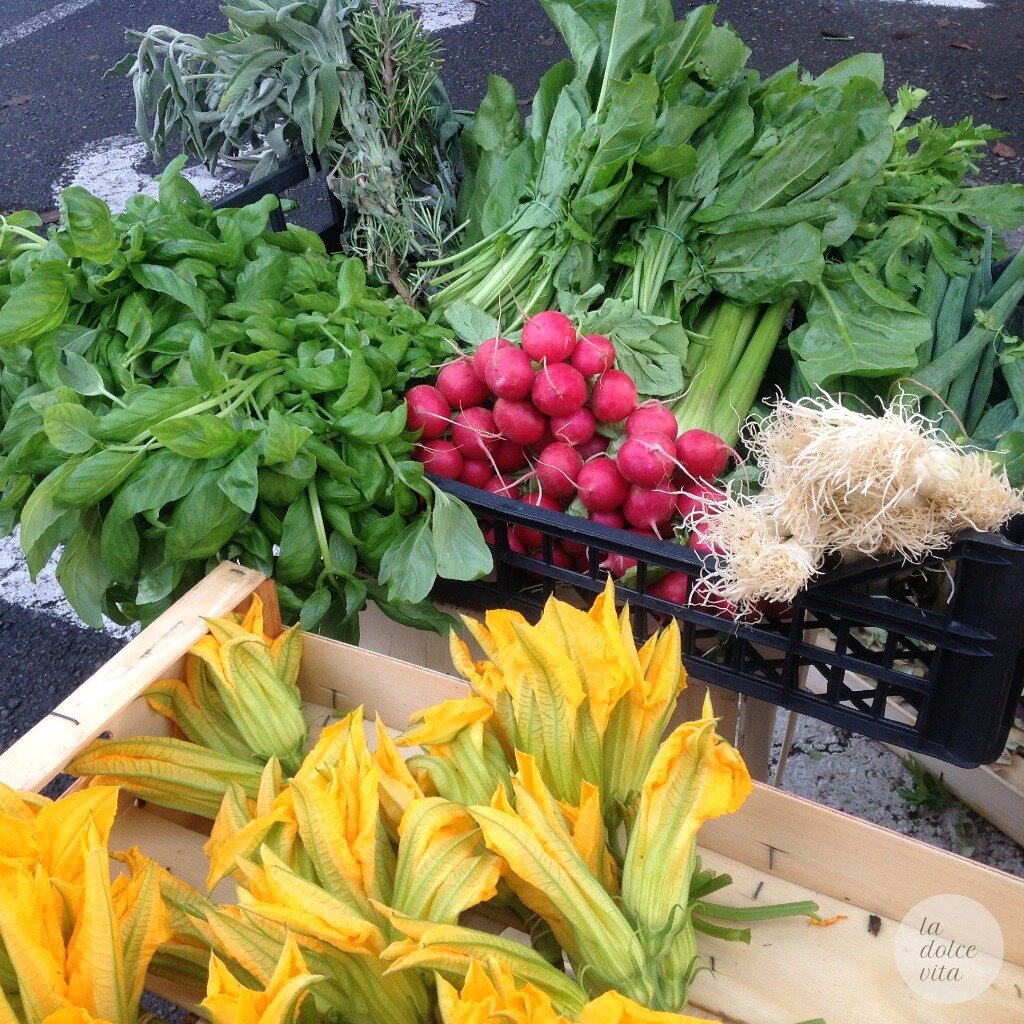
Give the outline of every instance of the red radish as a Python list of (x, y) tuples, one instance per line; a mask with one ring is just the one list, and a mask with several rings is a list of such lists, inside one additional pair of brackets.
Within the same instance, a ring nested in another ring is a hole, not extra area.
[(647, 587), (647, 593), (651, 596), (677, 605), (684, 606), (688, 603), (689, 593), (689, 577), (684, 573), (677, 571), (671, 571)]
[(586, 382), (580, 373), (567, 364), (561, 363), (544, 365), (538, 370), (533, 382), (531, 395), (535, 406), (542, 412), (550, 416), (566, 416), (581, 408), (587, 398)]
[(583, 407), (568, 415), (552, 417), (551, 422), (551, 429), (554, 436), (557, 440), (576, 446), (582, 445), (593, 437), (596, 423), (593, 415), (587, 408)]
[(576, 345), (576, 331), (571, 319), (556, 311), (544, 311), (528, 318), (524, 324), (521, 337), (522, 348), (531, 359), (537, 362), (557, 363), (568, 359), (573, 352)]
[(523, 350), (510, 346), (495, 352), (493, 359), (487, 361), (484, 371), (484, 380), (486, 385), (495, 396), (511, 400), (519, 400), (529, 394), (534, 381), (534, 372), (529, 358)]
[(629, 490), (629, 486), (611, 459), (602, 455), (586, 463), (581, 470), (577, 479), (577, 486), (580, 499), (590, 513), (601, 512), (616, 509), (624, 502)]
[(528, 400), (510, 401), (500, 397), (495, 403), (493, 413), (494, 421), (500, 434), (507, 440), (520, 445), (533, 445), (542, 438), (547, 427), (547, 420)]
[[(573, 560), (565, 550), (557, 544), (553, 544), (551, 554), (551, 558), (549, 564), (562, 568), (568, 569), (573, 568)], [(543, 562), (544, 560), (543, 547), (539, 547), (528, 552), (529, 555)]]
[(720, 438), (713, 434), (699, 429), (689, 429), (679, 436), (676, 441), (676, 456), (686, 473), (695, 480), (713, 480), (726, 468), (731, 451)]
[(690, 605), (712, 613), (728, 621), (733, 621), (737, 618), (738, 610), (735, 605), (711, 591), (704, 579), (698, 579), (694, 583), (691, 593)]
[(677, 495), (676, 508), (677, 513), (684, 522), (691, 521), (694, 516), (701, 515), (711, 510), (719, 503), (725, 500), (724, 492), (707, 483), (698, 483), (688, 488)]
[(662, 536), (664, 531), (658, 529), (668, 523), (674, 511), (676, 502), (674, 493), (666, 490), (656, 490), (632, 486), (622, 506), (622, 510), (627, 522), (636, 527), (651, 531)]
[(578, 449), (583, 460), (588, 460), (594, 456), (604, 453), (610, 445), (610, 439), (601, 435), (595, 433), (591, 439), (578, 445)]
[(494, 469), (487, 461), (472, 459), (464, 459), (462, 471), (458, 477), (458, 481), (472, 487), (481, 488), (494, 476)]
[(407, 411), (407, 425), (410, 430), (421, 431), (421, 440), (428, 440), (439, 437), (447, 431), (451, 411), (447, 401), (441, 392), (431, 385), (423, 384), (412, 387), (405, 395)]
[(616, 508), (616, 509), (592, 511), (589, 516), (589, 521), (608, 527), (620, 529), (625, 529), (626, 525), (625, 520), (621, 512)]
[(494, 418), (490, 411), (480, 406), (460, 411), (453, 420), (451, 434), (452, 441), (464, 459), (488, 460), (496, 444), (497, 438)]
[[(541, 532), (529, 527), (516, 525), (512, 527), (513, 534), (518, 537), (527, 548), (537, 548), (543, 543), (543, 536)], [(523, 503), (554, 511), (562, 511), (562, 505), (549, 495), (538, 492), (532, 492), (522, 498)]]
[(568, 569), (573, 568), (573, 560), (569, 553), (561, 546), (555, 545), (552, 550), (552, 564), (558, 567)]
[(615, 457), (616, 465), (624, 478), (631, 483), (644, 488), (654, 488), (660, 486), (670, 477), (675, 465), (674, 448), (671, 438), (657, 435), (638, 435), (627, 438), (617, 451)]
[(466, 356), (445, 364), (439, 372), (436, 381), (436, 387), (446, 400), (451, 408), (458, 409), (480, 405), (490, 397), (487, 386), (476, 375), (471, 358)]
[(617, 578), (622, 576), (630, 569), (636, 566), (637, 562), (635, 558), (613, 553), (608, 553), (600, 563), (600, 568), (610, 573)]
[(443, 440), (433, 440), (425, 444), (417, 445), (415, 450), (414, 457), (423, 464), (425, 471), (439, 477), (456, 480), (463, 470), (464, 461), (461, 454), (451, 442)]
[(530, 446), (532, 451), (535, 455), (539, 455), (547, 446), (556, 442), (556, 439), (553, 434), (550, 427), (550, 420), (545, 425), (544, 431), (540, 439)]
[(575, 559), (582, 555), (586, 555), (587, 545), (566, 539), (561, 539), (559, 542), (564, 550)]
[(495, 466), (503, 472), (509, 472), (519, 470), (525, 467), (527, 463), (526, 453), (522, 445), (508, 440), (499, 440), (495, 446), (492, 455)]
[(654, 400), (650, 400), (640, 405), (628, 416), (624, 425), (625, 436), (634, 436), (644, 434), (666, 435), (674, 440), (678, 432), (677, 422), (672, 412), (661, 402)]
[(608, 338), (600, 335), (584, 335), (578, 342), (572, 353), (570, 364), (585, 377), (592, 377), (603, 373), (614, 365), (615, 350)]
[(493, 476), (482, 486), (485, 491), (505, 497), (514, 498), (518, 498), (518, 485), (513, 477), (506, 475)]
[(709, 543), (706, 538), (706, 525), (702, 522), (698, 521), (692, 525), (689, 536), (688, 544), (691, 549), (701, 556), (707, 556), (722, 555), (723, 553), (721, 549)]
[(485, 340), (478, 347), (471, 358), (474, 371), (480, 381), (485, 381), (485, 368), (495, 362), (498, 352), (506, 348), (514, 347), (511, 342), (506, 339), (498, 337)]
[[(506, 535), (509, 549), (515, 553), (520, 554), (527, 554), (527, 549), (517, 537), (510, 530)], [(483, 534), (485, 542), (492, 547), (496, 544), (495, 531), (491, 529)]]
[(540, 455), (535, 467), (536, 477), (543, 490), (554, 498), (570, 499), (576, 494), (576, 481), (583, 466), (583, 460), (573, 447), (563, 442), (557, 442), (547, 446)]
[(590, 396), (590, 408), (597, 420), (607, 423), (617, 422), (626, 418), (635, 410), (637, 402), (637, 394), (635, 384), (627, 374), (619, 370), (611, 369), (600, 375), (595, 382)]

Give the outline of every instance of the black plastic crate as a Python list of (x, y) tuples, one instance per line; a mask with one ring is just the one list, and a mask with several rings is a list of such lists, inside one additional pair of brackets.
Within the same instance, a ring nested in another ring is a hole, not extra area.
[[(1024, 520), (998, 534), (964, 533), (947, 551), (913, 565), (898, 558), (869, 559), (831, 569), (799, 596), (787, 620), (736, 624), (699, 605), (676, 606), (646, 593), (651, 569), (681, 570), (694, 578), (707, 568), (697, 553), (673, 543), (648, 539), (437, 478), (435, 484), (461, 499), (495, 530), (493, 576), (473, 583), (440, 582), (435, 598), (484, 607), (509, 607), (536, 614), (555, 587), (569, 587), (585, 595), (603, 589), (606, 573), (598, 567), (608, 552), (636, 559), (635, 585), (618, 584), (617, 592), (631, 604), (635, 634), (642, 640), (668, 614), (680, 621), (686, 669), (697, 678), (865, 735), (969, 768), (995, 760), (1002, 752), (1024, 684)], [(326, 185), (321, 164), (314, 158), (315, 177), (301, 158), (223, 199), (218, 206), (240, 206), (299, 187), (326, 209), (327, 222), (314, 225), (329, 248), (338, 247), (345, 213)], [(915, 602), (912, 587), (904, 598), (890, 596), (895, 582), (921, 573), (946, 582), (948, 599), (924, 608)], [(560, 538), (575, 541), (592, 549), (585, 573), (552, 565), (552, 543)], [(507, 529), (514, 525), (529, 526), (544, 535), (541, 559), (517, 553), (509, 547)], [(275, 210), (270, 227), (276, 231), (285, 227), (284, 213)], [(818, 670), (820, 686), (807, 686), (808, 669)], [(310, 213), (304, 200), (299, 212)]]
[[(635, 635), (642, 640), (668, 614), (680, 621), (686, 671), (703, 680), (856, 732), (970, 768), (996, 759), (1003, 749), (1024, 684), (1024, 524), (1017, 520), (1002, 534), (967, 533), (959, 536), (949, 550), (917, 564), (890, 557), (840, 565), (825, 573), (800, 595), (783, 621), (733, 622), (700, 605), (674, 606), (646, 592), (656, 567), (684, 572), (693, 580), (708, 569), (707, 560), (681, 545), (642, 537), (434, 477), (434, 484), (461, 499), (494, 530), (494, 574), (476, 583), (442, 583), (435, 592), (438, 598), (488, 607), (508, 607), (535, 614), (555, 588), (574, 588), (583, 594), (602, 590), (607, 574), (598, 567), (608, 552), (638, 560), (633, 584), (617, 584), (618, 595), (631, 604)], [(589, 546), (589, 567), (583, 572), (551, 564), (553, 543), (561, 538)], [(930, 579), (940, 593), (939, 608), (920, 607), (912, 596), (922, 588), (906, 587), (906, 599), (879, 592), (912, 578)], [(510, 526), (532, 527), (544, 536), (540, 558), (514, 552), (507, 541)], [(820, 687), (807, 685), (807, 669), (818, 670)]]

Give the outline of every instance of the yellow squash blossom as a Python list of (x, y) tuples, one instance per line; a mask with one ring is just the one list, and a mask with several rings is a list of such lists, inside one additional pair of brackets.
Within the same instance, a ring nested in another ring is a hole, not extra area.
[(639, 812), (631, 831), (622, 877), (622, 903), (637, 924), (644, 947), (659, 956), (659, 971), (651, 976), (659, 991), (656, 1000), (661, 1009), (681, 1010), (696, 965), (696, 945), (693, 925), (688, 912), (690, 885), (696, 863), (696, 835), (703, 822), (737, 810), (752, 789), (749, 774), (738, 752), (716, 734), (710, 699), (706, 699), (702, 719), (679, 726), (662, 744), (642, 786)]
[(438, 1007), (443, 1024), (485, 1024), (499, 1020), (511, 1024), (572, 1024), (568, 1019), (556, 1011), (550, 997), (542, 990), (529, 983), (519, 986), (509, 968), (499, 960), (490, 958), (485, 965), (478, 960), (473, 960), (470, 964), (461, 990), (457, 990), (441, 976), (437, 978)]
[(242, 986), (221, 961), (215, 956), (211, 957), (207, 995), (201, 1005), (212, 1024), (292, 1024), (299, 1006), (309, 989), (322, 979), (309, 971), (294, 938), (290, 936), (286, 939), (278, 965), (263, 991), (255, 991)]
[(375, 748), (371, 756), (378, 773), (378, 794), (382, 813), (393, 835), (397, 835), (397, 830), (403, 815), (413, 801), (422, 798), (426, 795), (410, 771), (378, 714), (375, 718)]
[(616, 992), (610, 990), (585, 1005), (577, 1018), (578, 1024), (707, 1024), (707, 1020), (673, 1012), (651, 1010)]
[(391, 914), (392, 925), (408, 937), (391, 944), (383, 953), (381, 958), (390, 963), (387, 974), (421, 970), (432, 971), (448, 980), (459, 981), (465, 979), (474, 962), (483, 959), (499, 962), (505, 966), (519, 983), (532, 985), (547, 994), (557, 1011), (570, 1016), (583, 1008), (586, 998), (581, 987), (561, 970), (551, 965), (529, 946), (494, 934), (456, 925), (437, 925)]
[(411, 803), (401, 821), (394, 890), (391, 906), (405, 916), (442, 923), (456, 923), (461, 912), (495, 897), (501, 870), (501, 860), (484, 850), (479, 829), (465, 807), (439, 798), (425, 798)]
[(586, 988), (600, 992), (609, 987), (640, 994), (646, 991), (643, 950), (622, 912), (598, 879), (594, 877), (576, 847), (557, 802), (543, 780), (534, 758), (527, 754), (519, 754), (519, 772), (513, 777), (514, 809), (500, 789), (491, 806), (469, 808), (482, 831), (486, 846), (505, 861), (507, 882), (525, 905), (545, 920), (583, 978)]

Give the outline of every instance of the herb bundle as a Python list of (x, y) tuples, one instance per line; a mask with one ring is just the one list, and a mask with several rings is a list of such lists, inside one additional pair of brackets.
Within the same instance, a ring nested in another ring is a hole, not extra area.
[(489, 554), (468, 508), (432, 487), (412, 452), (401, 395), (410, 381), (427, 376), (451, 345), (450, 334), (401, 300), (369, 287), (358, 259), (328, 255), (317, 235), (290, 224), (284, 233), (266, 230), (275, 196), (248, 207), (214, 211), (179, 174), (182, 156), (160, 177), (159, 199), (136, 195), (118, 216), (80, 187), (63, 191), (60, 225), (42, 240), (25, 214), (0, 224), (0, 525), (5, 533), (20, 523), (20, 541), (33, 576), (63, 543), (56, 577), (83, 620), (150, 621), (221, 559), (236, 559), (275, 576), (284, 608), (309, 628), (352, 639), (357, 635), (357, 614), (369, 599), (400, 622), (444, 630), (450, 622), (425, 601), (437, 575), (472, 579), (491, 568)]
[(318, 153), (329, 169), (329, 185), (348, 215), (346, 248), (364, 259), (369, 273), (409, 299), (423, 284), (412, 263), (437, 256), (450, 229), (455, 200), (454, 164), (457, 160), (457, 126), (439, 76), (437, 45), (420, 34), (417, 19), (396, 0), (242, 0), (221, 9), (229, 21), (226, 31), (200, 37), (155, 24), (144, 33), (127, 33), (139, 47), (111, 70), (132, 76), (138, 132), (158, 160), (169, 142), (179, 136), (183, 151), (202, 160), (213, 171), (219, 161), (250, 171), (255, 180), (302, 153), (310, 160)]

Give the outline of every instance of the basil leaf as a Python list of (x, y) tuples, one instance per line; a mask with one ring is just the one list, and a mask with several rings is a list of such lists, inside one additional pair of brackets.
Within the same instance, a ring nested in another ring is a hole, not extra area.
[(0, 347), (9, 347), (31, 341), (59, 327), (67, 315), (70, 296), (67, 279), (67, 268), (60, 264), (46, 262), (38, 264), (28, 278), (13, 288), (0, 310)]
[(251, 514), (255, 509), (258, 493), (258, 454), (255, 446), (250, 445), (245, 448), (228, 466), (218, 480), (218, 485), (231, 501), (247, 514)]
[(48, 407), (44, 412), (43, 417), (44, 430), (51, 444), (60, 451), (69, 454), (83, 454), (89, 451), (96, 445), (95, 432), (98, 426), (98, 421), (95, 415), (84, 407), (73, 403), (65, 402)]
[(388, 599), (415, 603), (428, 598), (437, 576), (434, 548), (429, 522), (422, 518), (409, 524), (382, 557), (378, 577), (379, 581), (388, 587)]
[(464, 581), (479, 579), (493, 569), (492, 556), (484, 541), (480, 528), (469, 508), (460, 500), (436, 490), (431, 527), (437, 574), (443, 578)]
[(208, 472), (194, 489), (189, 492), (173, 509), (165, 539), (165, 558), (172, 562), (182, 562), (213, 557), (230, 540), (243, 518), (243, 513), (224, 493), (218, 485), (219, 472)]
[(304, 579), (312, 572), (320, 557), (316, 531), (311, 507), (308, 497), (304, 495), (290, 505), (283, 520), (279, 554), (276, 564), (276, 577), (286, 584), (296, 583)]
[(169, 268), (153, 264), (141, 264), (131, 267), (131, 275), (141, 287), (169, 296), (188, 308), (204, 326), (209, 325), (211, 318), (208, 299), (200, 288), (184, 279)]
[(283, 415), (276, 409), (271, 409), (264, 439), (264, 464), (273, 466), (289, 462), (295, 458), (306, 439), (312, 436), (312, 432), (307, 428), (299, 425)]
[(63, 549), (55, 571), (55, 576), (70, 604), (85, 623), (96, 628), (103, 628), (104, 597), (111, 578), (100, 552), (100, 527), (99, 516), (94, 509), (80, 517), (76, 527)]
[(61, 190), (59, 203), (62, 223), (66, 228), (69, 241), (69, 254), (101, 264), (109, 264), (120, 247), (109, 207), (81, 186), (72, 186)]
[(178, 416), (154, 425), (151, 430), (155, 439), (177, 454), (194, 459), (207, 459), (226, 453), (235, 447), (241, 435), (226, 421), (210, 414), (195, 414), (186, 416)]
[(62, 383), (80, 395), (93, 397), (106, 394), (106, 389), (101, 375), (87, 360), (73, 351), (63, 350), (59, 353), (56, 368), (57, 374)]
[(64, 480), (56, 496), (57, 503), (66, 508), (86, 508), (94, 505), (118, 488), (143, 458), (143, 451), (130, 452), (113, 450), (104, 450), (87, 457), (76, 465)]

